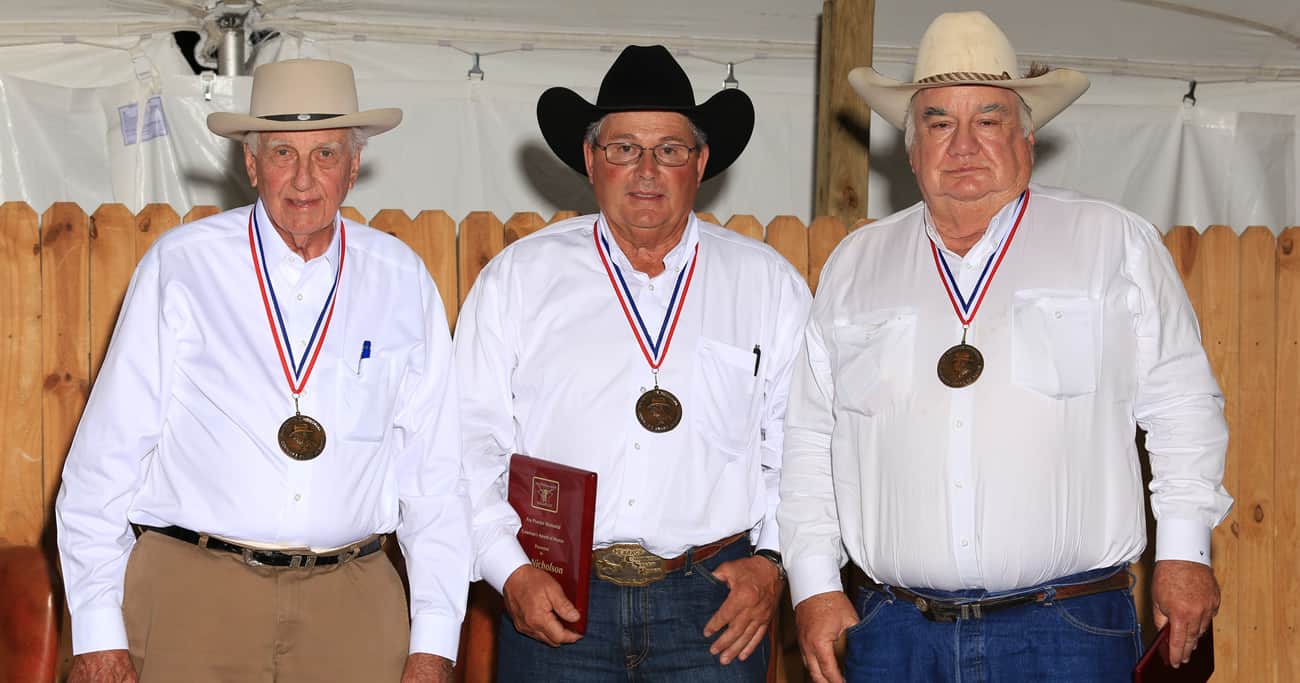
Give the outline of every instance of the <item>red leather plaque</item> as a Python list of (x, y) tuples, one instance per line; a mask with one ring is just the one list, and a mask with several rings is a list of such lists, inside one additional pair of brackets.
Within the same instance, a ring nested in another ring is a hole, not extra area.
[(1212, 623), (1199, 640), (1188, 662), (1175, 669), (1169, 662), (1169, 629), (1167, 625), (1161, 630), (1136, 667), (1134, 673), (1135, 683), (1203, 683), (1209, 680), (1214, 670), (1213, 635)]
[(585, 633), (588, 613), (588, 600), (596, 495), (597, 473), (515, 453), (510, 460), (508, 487), (508, 501), (518, 514), (522, 525), (516, 537), (533, 565), (552, 574), (580, 614), (578, 621), (566, 627), (580, 634)]

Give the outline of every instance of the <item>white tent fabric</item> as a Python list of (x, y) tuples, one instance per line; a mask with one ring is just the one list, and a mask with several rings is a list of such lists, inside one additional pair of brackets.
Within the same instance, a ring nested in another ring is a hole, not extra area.
[[(722, 85), (725, 61), (737, 61), (736, 78), (755, 101), (759, 120), (749, 149), (734, 168), (702, 189), (701, 207), (723, 217), (746, 212), (766, 222), (779, 213), (811, 218), (816, 75), (814, 54), (819, 3), (764, 0), (707, 3), (661, 0), (652, 19), (630, 6), (590, 10), (586, 3), (424, 2), (273, 3), (266, 1), (255, 26), (283, 31), (257, 51), (257, 63), (299, 56), (342, 59), (356, 68), (363, 106), (400, 106), (407, 114), (401, 128), (374, 139), (365, 154), (363, 176), (347, 201), (368, 216), (383, 208), (447, 210), (456, 219), (482, 208), (505, 217), (516, 211), (592, 208), (584, 179), (556, 162), (539, 135), (533, 113), (537, 94), (550, 85), (566, 85), (593, 99), (601, 77), (622, 43), (661, 41), (676, 49), (702, 100)], [(984, 3), (1025, 56), (1052, 56), (1052, 64), (1074, 64), (1087, 70), (1095, 85), (1083, 99), (1040, 133), (1035, 179), (1118, 201), (1165, 227), (1176, 224), (1283, 227), (1300, 222), (1295, 201), (1300, 189), (1300, 88), (1297, 50), (1273, 32), (1133, 2), (1091, 2), (1087, 10), (1050, 8), (1055, 28), (1024, 19), (1050, 10), (1011, 0)], [(146, 0), (93, 5), (79, 0), (60, 0), (0, 14), (0, 199), (26, 201), (40, 211), (55, 200), (72, 199), (88, 209), (116, 200), (136, 211), (146, 203), (238, 205), (250, 198), (236, 146), (207, 132), (203, 120), (210, 111), (246, 109), (250, 79), (192, 75), (166, 31), (201, 27), (205, 10)], [(876, 116), (871, 127), (870, 215), (881, 216), (917, 200), (899, 135)], [(877, 0), (876, 67), (899, 78), (910, 73), (907, 50), (939, 7)], [(1300, 26), (1300, 9), (1262, 0), (1242, 0), (1233, 12), (1293, 32)], [(1160, 18), (1143, 33), (1119, 21), (1089, 36), (1101, 13)], [(1200, 82), (1195, 107), (1182, 102), (1189, 85), (1171, 72), (1228, 82)], [(483, 80), (467, 80), (471, 51), (482, 52)], [(1188, 36), (1202, 41), (1202, 51), (1186, 55)], [(1131, 75), (1144, 69), (1162, 79)]]

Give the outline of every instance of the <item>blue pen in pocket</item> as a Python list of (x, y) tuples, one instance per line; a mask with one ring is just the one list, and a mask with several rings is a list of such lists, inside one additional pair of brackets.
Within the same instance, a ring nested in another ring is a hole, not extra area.
[(366, 339), (363, 343), (357, 365), (357, 374), (360, 375), (361, 371), (362, 361), (369, 358), (371, 355), (371, 341)]

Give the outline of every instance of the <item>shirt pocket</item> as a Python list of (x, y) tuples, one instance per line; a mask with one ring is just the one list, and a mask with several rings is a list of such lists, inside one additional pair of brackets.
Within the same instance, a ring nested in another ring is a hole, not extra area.
[(1014, 292), (1012, 306), (1013, 335), (1012, 344), (1013, 383), (1055, 399), (1064, 399), (1096, 392), (1100, 368), (1100, 318), (1099, 303), (1082, 291), (1034, 289)]
[(694, 393), (698, 406), (683, 406), (694, 418), (693, 423), (705, 440), (734, 458), (747, 452), (759, 433), (760, 394), (755, 370), (756, 356), (754, 352), (707, 338), (699, 338), (695, 354), (696, 376)]
[(351, 441), (382, 442), (390, 426), (389, 414), (393, 398), (391, 394), (391, 363), (384, 359), (371, 357), (360, 362), (360, 372), (355, 368), (340, 366), (338, 370), (340, 395), (338, 402), (338, 414), (340, 419), (343, 439)]
[(850, 411), (870, 416), (878, 414), (893, 406), (902, 404), (911, 396), (913, 384), (913, 370), (917, 315), (913, 308), (889, 308), (871, 312), (861, 319), (835, 324), (832, 332), (835, 345), (835, 404)]

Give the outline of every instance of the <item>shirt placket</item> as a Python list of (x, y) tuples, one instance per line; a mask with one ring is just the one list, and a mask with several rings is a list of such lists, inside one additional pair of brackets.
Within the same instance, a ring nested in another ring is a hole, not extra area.
[[(981, 587), (984, 583), (979, 561), (977, 526), (978, 518), (973, 441), (974, 386), (950, 390), (950, 409), (948, 429), (948, 515), (953, 557), (962, 583), (971, 588)], [(982, 243), (961, 259), (948, 254), (944, 255), (952, 269), (962, 294), (970, 300), (978, 283), (982, 268), (992, 248)], [(966, 342), (978, 348), (980, 341), (976, 317), (966, 332)], [(954, 342), (961, 337), (963, 330), (961, 321), (954, 316)]]

